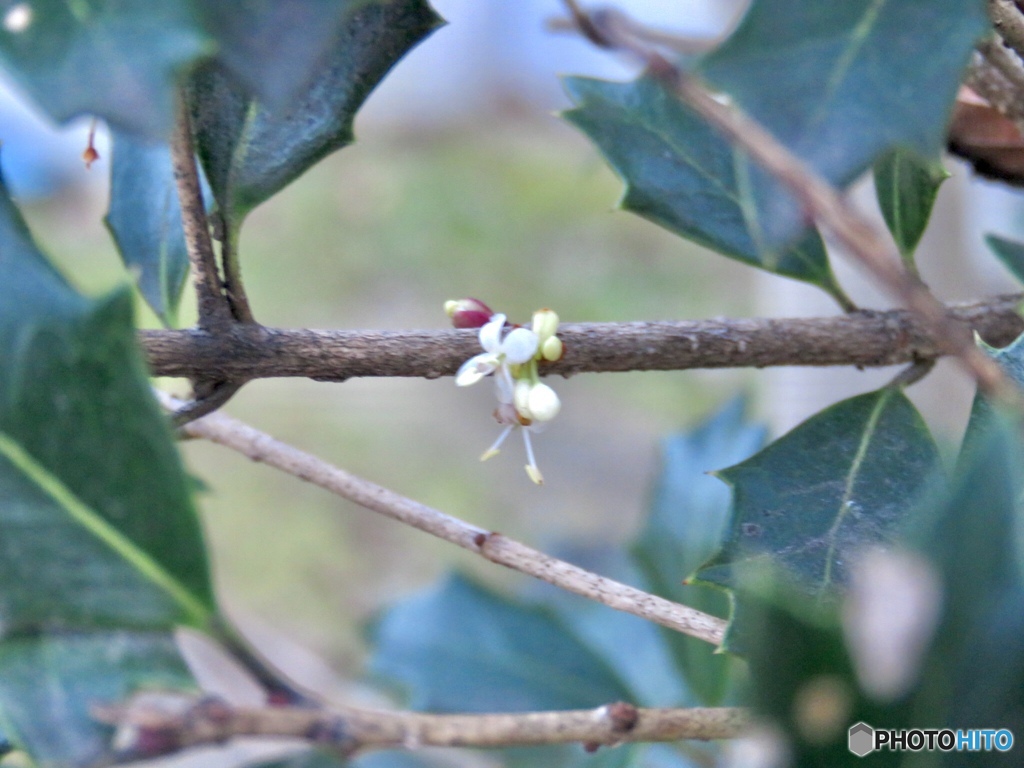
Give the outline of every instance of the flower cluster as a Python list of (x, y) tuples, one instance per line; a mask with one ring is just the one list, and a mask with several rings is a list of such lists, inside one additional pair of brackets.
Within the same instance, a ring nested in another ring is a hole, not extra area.
[(456, 328), (480, 327), (479, 340), (484, 351), (466, 361), (458, 370), (455, 381), (458, 386), (469, 386), (492, 374), (494, 378), (498, 403), (494, 416), (504, 428), (496, 441), (481, 457), (482, 462), (496, 455), (508, 435), (517, 428), (522, 429), (528, 462), (525, 468), (530, 479), (538, 485), (543, 483), (543, 478), (537, 466), (530, 437), (530, 432), (538, 432), (560, 412), (561, 403), (553, 389), (539, 380), (538, 362), (559, 360), (563, 353), (562, 341), (556, 335), (559, 319), (556, 313), (546, 308), (534, 313), (531, 327), (509, 326), (505, 315), (492, 312), (489, 307), (474, 298), (446, 302), (445, 310)]

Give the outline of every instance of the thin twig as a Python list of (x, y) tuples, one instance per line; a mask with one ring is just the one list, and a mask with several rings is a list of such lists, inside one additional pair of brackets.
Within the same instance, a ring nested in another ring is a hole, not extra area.
[[(634, 22), (628, 17), (620, 14), (622, 19), (622, 23), (629, 24), (633, 34), (649, 43), (672, 50), (683, 55), (696, 55), (707, 52), (715, 48), (723, 39), (722, 35), (700, 37), (684, 35), (663, 30), (651, 28)], [(578, 32), (578, 28), (572, 20), (556, 17), (548, 20), (545, 26), (548, 31), (557, 32)], [(603, 9), (603, 12), (618, 14), (617, 10), (613, 8)]]
[[(174, 412), (171, 417), (171, 422), (174, 427), (180, 427), (189, 422), (213, 412), (226, 403), (238, 390), (244, 384), (244, 380), (219, 380), (208, 385), (202, 384), (196, 384), (196, 397)], [(199, 394), (201, 390), (203, 394)]]
[(988, 12), (995, 28), (1002, 38), (1019, 54), (1024, 56), (1024, 16), (1012, 0), (988, 0)]
[[(719, 618), (598, 575), (548, 555), (502, 535), (476, 526), (415, 501), (334, 466), (316, 456), (297, 449), (222, 413), (214, 413), (181, 427), (189, 437), (199, 437), (235, 450), (255, 461), (264, 463), (325, 489), (359, 505), (443, 539), (500, 564), (608, 606), (717, 645), (722, 641), (726, 622)], [(180, 407), (180, 401), (160, 392), (164, 406), (173, 410)]]
[(705, 740), (734, 738), (742, 733), (749, 719), (745, 710), (734, 708), (648, 709), (617, 702), (589, 710), (552, 711), (513, 713), (440, 715), (343, 707), (328, 710), (297, 707), (236, 708), (219, 701), (163, 702), (150, 694), (126, 705), (94, 706), (91, 713), (97, 720), (121, 728), (120, 740), (131, 757), (155, 757), (154, 751), (145, 752), (145, 744), (157, 744), (161, 755), (189, 747), (220, 744), (237, 737), (296, 738), (339, 749), (345, 756), (370, 748), (469, 747), (500, 747), (582, 743), (589, 749), (626, 742), (662, 742), (689, 739)]
[(976, 347), (971, 336), (949, 318), (945, 306), (933, 296), (925, 284), (905, 269), (893, 243), (852, 208), (837, 190), (811, 170), (771, 134), (739, 110), (721, 103), (692, 75), (676, 66), (663, 55), (605, 17), (592, 17), (581, 10), (576, 0), (564, 0), (582, 33), (598, 45), (630, 54), (642, 63), (650, 74), (771, 173), (795, 194), (810, 215), (828, 228), (839, 242), (885, 287), (922, 318), (945, 352), (957, 356), (983, 391), (1011, 400), (1020, 397), (996, 363)]
[(221, 288), (221, 281), (210, 234), (195, 161), (193, 137), (188, 109), (184, 97), (179, 95), (174, 129), (171, 146), (173, 170), (178, 192), (186, 244), (191, 264), (198, 303), (198, 324), (201, 329), (213, 331), (226, 328), (231, 322), (230, 311)]
[[(914, 314), (905, 310), (861, 311), (836, 317), (781, 319), (755, 318), (665, 322), (563, 324), (559, 329), (566, 355), (556, 363), (546, 364), (542, 372), (555, 375), (596, 372), (742, 367), (847, 365), (865, 367), (897, 365), (940, 356), (946, 351)], [(353, 331), (289, 330), (239, 325), (216, 335), (197, 330), (144, 330), (139, 335), (154, 375), (185, 377), (207, 375), (230, 380), (288, 376), (337, 381), (362, 376), (436, 377), (452, 375), (462, 362), (480, 351), (476, 333), (466, 330), (380, 331)], [(992, 346), (1006, 346), (1024, 330), (1024, 324), (1017, 312), (1023, 295), (1007, 295), (949, 308), (950, 317), (967, 331), (976, 331)]]

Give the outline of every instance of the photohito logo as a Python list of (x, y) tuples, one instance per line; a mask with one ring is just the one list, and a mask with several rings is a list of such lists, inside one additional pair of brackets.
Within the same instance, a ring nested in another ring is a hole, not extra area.
[(996, 751), (1005, 752), (1012, 748), (1014, 740), (1012, 732), (1007, 729), (917, 729), (899, 730), (877, 729), (863, 722), (859, 722), (850, 727), (848, 734), (848, 750), (855, 755), (863, 757), (874, 751), (885, 749), (892, 751)]

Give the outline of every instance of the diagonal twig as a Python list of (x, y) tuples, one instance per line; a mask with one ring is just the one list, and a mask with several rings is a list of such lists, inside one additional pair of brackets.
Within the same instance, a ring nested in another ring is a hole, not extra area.
[[(316, 456), (284, 443), (236, 419), (217, 411), (180, 428), (187, 437), (206, 439), (237, 451), (251, 459), (268, 465), (323, 488), (366, 508), (450, 542), (492, 561), (623, 612), (629, 613), (716, 645), (722, 644), (726, 622), (722, 619), (596, 574), (546, 554), (500, 534), (476, 526), (408, 498), (332, 465)], [(157, 392), (164, 406), (176, 411), (182, 403), (169, 395)]]
[(850, 207), (838, 190), (817, 175), (763, 127), (738, 110), (719, 102), (694, 76), (678, 67), (659, 52), (616, 23), (616, 16), (592, 16), (583, 11), (575, 0), (563, 0), (581, 33), (597, 45), (629, 54), (644, 65), (648, 73), (716, 128), (792, 191), (811, 215), (830, 230), (836, 238), (881, 284), (921, 317), (946, 353), (955, 355), (984, 391), (1009, 400), (1019, 400), (1019, 395), (997, 364), (976, 347), (970, 334), (950, 319), (943, 304), (936, 299), (922, 281), (905, 269), (893, 244), (862, 216)]

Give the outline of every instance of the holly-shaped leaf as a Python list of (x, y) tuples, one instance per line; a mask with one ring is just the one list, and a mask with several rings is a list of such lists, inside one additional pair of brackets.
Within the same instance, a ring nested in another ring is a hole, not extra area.
[(940, 186), (950, 175), (939, 159), (925, 161), (914, 152), (903, 149), (896, 149), (879, 158), (874, 164), (874, 178), (877, 197), (884, 218), (905, 262), (911, 267), (914, 263), (913, 254), (926, 228)]
[(273, 109), (262, 103), (224, 66), (214, 61), (198, 69), (190, 80), (190, 101), (199, 155), (230, 236), (252, 208), (272, 196), (326, 155), (352, 142), (352, 124), (358, 108), (390, 68), (442, 22), (424, 0), (366, 0), (348, 4), (342, 22), (307, 89), (288, 101), (288, 107)]
[(721, 551), (699, 571), (700, 579), (730, 587), (739, 585), (744, 568), (770, 564), (787, 573), (811, 595), (829, 595), (846, 581), (850, 557), (866, 546), (893, 540), (923, 492), (939, 479), (940, 463), (937, 447), (918, 412), (898, 388), (891, 387), (845, 400), (816, 415), (746, 461), (716, 473), (733, 488), (733, 515), (731, 530)]
[(142, 296), (166, 326), (176, 325), (177, 308), (189, 269), (189, 259), (185, 242), (169, 146), (162, 143), (152, 143), (115, 129), (112, 133), (110, 206), (105, 222), (114, 238), (123, 262), (135, 279)]
[(1024, 244), (995, 234), (985, 235), (985, 241), (1002, 263), (1018, 281), (1024, 283)]
[(5, 191), (0, 196), (0, 517), (4, 534), (0, 555), (0, 720), (13, 743), (49, 765), (94, 762), (106, 750), (109, 734), (87, 715), (87, 705), (156, 681), (189, 685), (170, 633), (179, 623), (203, 628), (214, 613), (214, 604), (204, 545), (185, 475), (165, 419), (152, 397), (131, 322), (132, 298), (125, 289), (94, 302), (77, 294), (41, 255)]
[[(727, 93), (741, 109), (763, 125), (826, 180), (843, 187), (852, 182), (886, 151), (899, 147), (917, 152), (920, 157), (938, 157), (945, 143), (945, 132), (966, 63), (976, 42), (990, 27), (982, 0), (939, 0), (894, 2), (854, 0), (837, 4), (806, 0), (755, 0), (736, 30), (726, 42), (699, 62), (696, 72), (713, 87)], [(804, 214), (778, 183), (766, 178), (757, 185), (763, 210), (764, 236), (767, 243), (790, 242), (805, 226)]]
[(35, 0), (31, 2), (0, 2), (0, 60), (11, 75), (52, 118), (62, 123), (82, 114), (95, 114), (121, 129), (157, 138), (169, 135), (173, 109), (173, 92), (177, 77), (191, 62), (212, 50), (213, 44), (197, 21), (191, 2), (184, 0), (94, 0), (90, 2), (65, 2), (61, 0)]
[[(766, 429), (750, 422), (744, 417), (745, 403), (738, 397), (693, 430), (666, 438), (662, 450), (662, 468), (653, 492), (648, 519), (631, 550), (656, 594), (719, 616), (729, 615), (728, 597), (720, 590), (685, 583), (720, 547), (729, 524), (729, 491), (724, 484), (709, 474), (711, 470), (733, 465), (754, 454), (765, 443)], [(669, 643), (678, 664), (699, 703), (709, 705), (720, 704), (729, 684), (729, 671), (733, 662), (727, 655), (713, 653), (714, 649), (706, 643), (665, 629), (662, 634)]]
[(770, 242), (764, 235), (767, 211), (752, 187), (754, 169), (748, 155), (734, 147), (652, 78), (642, 78), (630, 83), (614, 83), (582, 78), (567, 78), (564, 84), (576, 107), (564, 113), (564, 118), (584, 132), (595, 143), (627, 186), (619, 205), (672, 231), (730, 257), (773, 272), (818, 285), (836, 297), (844, 306), (849, 304), (836, 283), (820, 236), (814, 231), (793, 247)]

